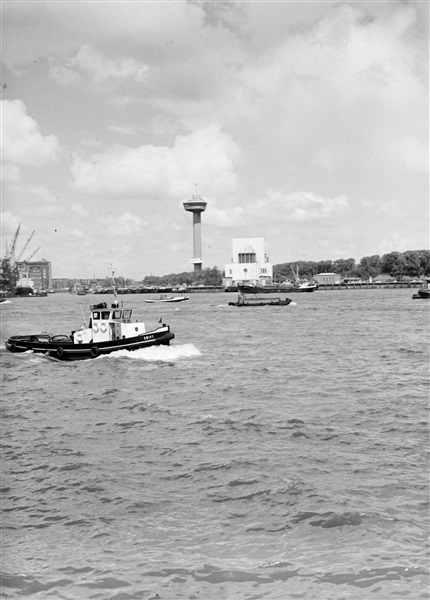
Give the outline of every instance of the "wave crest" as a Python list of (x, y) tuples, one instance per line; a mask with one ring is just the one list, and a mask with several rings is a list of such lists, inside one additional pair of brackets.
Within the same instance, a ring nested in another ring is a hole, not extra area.
[(184, 345), (166, 346), (153, 346), (132, 351), (124, 350), (119, 350), (108, 355), (106, 355), (106, 358), (120, 358), (124, 357), (136, 360), (170, 362), (183, 358), (187, 358), (201, 355), (201, 351), (192, 344), (182, 344)]

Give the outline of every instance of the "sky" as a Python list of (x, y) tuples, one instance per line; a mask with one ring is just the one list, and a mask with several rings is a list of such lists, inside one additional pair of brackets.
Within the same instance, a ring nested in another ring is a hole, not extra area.
[(71, 0), (47, 2), (1, 1), (2, 52), (1, 101), (2, 184), (2, 256), (20, 223), (17, 254), (35, 231), (22, 259), (40, 247), (34, 258), (51, 260), (54, 278), (102, 278), (113, 268), (117, 275), (135, 279), (193, 270), (192, 215), (181, 204), (197, 193), (208, 202), (202, 217), (203, 268), (223, 267), (232, 261), (232, 237), (264, 237), (270, 262), (356, 258), (390, 252), (429, 248), (429, 1), (207, 1), (101, 2)]

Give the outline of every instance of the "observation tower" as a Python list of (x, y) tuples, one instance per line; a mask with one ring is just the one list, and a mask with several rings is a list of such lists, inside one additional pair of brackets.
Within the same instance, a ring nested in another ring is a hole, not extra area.
[(201, 213), (205, 211), (207, 203), (198, 194), (194, 194), (190, 200), (183, 202), (184, 209), (189, 212), (193, 212), (193, 257), (190, 261), (194, 266), (194, 271), (200, 271), (202, 268), (202, 253), (201, 230)]

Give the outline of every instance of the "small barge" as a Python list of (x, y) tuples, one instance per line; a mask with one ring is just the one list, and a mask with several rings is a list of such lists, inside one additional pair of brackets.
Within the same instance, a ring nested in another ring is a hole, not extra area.
[(228, 303), (229, 306), (244, 307), (250, 307), (273, 306), (287, 306), (293, 301), (288, 298), (259, 298), (256, 296), (252, 296), (247, 299), (243, 293), (239, 293), (237, 301)]

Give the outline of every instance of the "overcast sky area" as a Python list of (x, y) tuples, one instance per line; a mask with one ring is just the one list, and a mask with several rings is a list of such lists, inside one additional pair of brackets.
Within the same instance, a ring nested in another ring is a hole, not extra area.
[(197, 191), (209, 203), (202, 217), (203, 268), (222, 268), (231, 261), (231, 240), (235, 237), (264, 237), (270, 261), (274, 264), (296, 260), (353, 258), (429, 247), (429, 62), (428, 1), (342, 2), (197, 1), (187, 2), (74, 2), (2, 1), (2, 253), (21, 222), (18, 252), (35, 229), (26, 254), (41, 246), (34, 258), (51, 260), (54, 277), (105, 277), (111, 264), (119, 275), (137, 279), (192, 270), (192, 217), (181, 205)]

